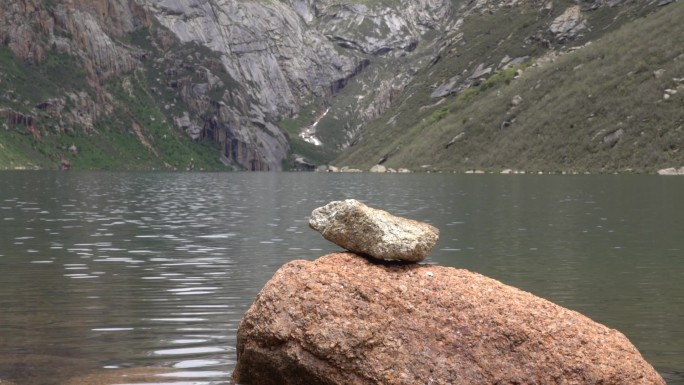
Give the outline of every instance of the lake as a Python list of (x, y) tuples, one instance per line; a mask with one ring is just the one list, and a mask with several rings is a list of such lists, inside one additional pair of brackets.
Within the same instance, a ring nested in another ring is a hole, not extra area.
[(112, 383), (161, 383), (171, 385), (226, 385), (236, 359), (235, 336), (240, 319), (266, 281), (282, 264), (295, 259), (311, 259), (340, 249), (307, 227), (310, 211), (333, 200), (353, 198), (395, 214), (432, 223), (442, 232), (428, 262), (476, 271), (578, 311), (625, 334), (670, 384), (684, 384), (684, 178), (630, 175), (593, 176), (523, 175), (251, 173), (110, 173), (0, 172), (0, 382), (7, 379), (18, 385), (100, 384), (104, 377), (121, 378)]

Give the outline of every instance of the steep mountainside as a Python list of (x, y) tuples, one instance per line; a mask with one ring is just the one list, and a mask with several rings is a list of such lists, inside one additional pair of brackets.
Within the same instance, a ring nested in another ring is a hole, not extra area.
[[(543, 72), (545, 62), (577, 56), (587, 48), (564, 54), (606, 34), (659, 16), (651, 12), (673, 1), (456, 0), (356, 0), (352, 1), (314, 0), (15, 0), (0, 5), (0, 168), (185, 169), (214, 169), (279, 170), (294, 166), (306, 168), (331, 161), (340, 151), (347, 149), (335, 163), (364, 166), (382, 162), (410, 167), (428, 162), (441, 169), (498, 166), (478, 144), (487, 141), (489, 124), (472, 113), (463, 114), (465, 99), (471, 107), (493, 103), (487, 95), (504, 92), (500, 84), (516, 84)], [(506, 132), (514, 132), (524, 117), (533, 121), (532, 98), (520, 92), (523, 100), (514, 116), (504, 116)], [(621, 143), (632, 134), (632, 128), (621, 131), (608, 126), (596, 137), (617, 136)], [(533, 65), (539, 69), (525, 71), (520, 81), (510, 81), (516, 71)], [(645, 62), (640, 73), (648, 73), (657, 64), (639, 56)], [(468, 132), (452, 143), (454, 129)], [(657, 37), (681, 36), (681, 27), (676, 30)], [(664, 69), (663, 82), (676, 74)], [(585, 158), (573, 154), (568, 165)], [(682, 102), (674, 93), (669, 105)], [(443, 154), (445, 146), (460, 156)], [(679, 10), (682, 5), (674, 3), (665, 8)], [(527, 156), (547, 160), (532, 151)], [(489, 151), (500, 152), (494, 142)], [(597, 115), (608, 125), (610, 118)], [(509, 151), (526, 151), (518, 146)]]
[[(684, 3), (659, 2), (654, 13), (651, 4), (642, 3), (633, 8), (627, 2), (619, 9), (614, 2), (603, 8), (602, 4), (569, 6), (559, 14), (551, 8), (518, 8), (471, 17), (461, 27), (463, 44), (446, 42), (439, 62), (419, 70), (410, 89), (380, 118), (366, 126), (353, 147), (334, 161), (336, 165), (368, 169), (379, 162), (388, 167), (433, 170), (456, 170), (574, 172), (654, 172), (660, 168), (684, 166), (684, 47), (680, 42), (684, 32)], [(482, 25), (508, 25), (501, 28), (482, 31)], [(630, 21), (620, 25), (620, 18)]]

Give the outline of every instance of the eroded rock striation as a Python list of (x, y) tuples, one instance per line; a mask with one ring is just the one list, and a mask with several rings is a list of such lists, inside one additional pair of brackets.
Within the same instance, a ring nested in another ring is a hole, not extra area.
[(350, 251), (367, 255), (377, 259), (390, 260), (401, 260), (415, 262), (423, 261), (434, 246), (439, 236), (439, 230), (428, 224), (395, 216), (385, 211), (371, 208), (354, 199), (350, 199), (342, 201), (334, 201), (313, 211), (309, 221), (310, 227), (321, 233), (324, 238)]
[(237, 340), (238, 362), (232, 378), (240, 384), (346, 384), (604, 384), (666, 384), (623, 334), (597, 323), (578, 313), (476, 273), (452, 268), (425, 265), (381, 263), (350, 253), (326, 255), (315, 261), (293, 261), (282, 267), (266, 285), (246, 314), (239, 328)]

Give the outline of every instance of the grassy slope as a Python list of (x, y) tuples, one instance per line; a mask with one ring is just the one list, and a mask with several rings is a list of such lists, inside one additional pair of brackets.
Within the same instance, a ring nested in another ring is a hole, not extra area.
[[(664, 89), (678, 87), (673, 78), (684, 78), (684, 48), (679, 41), (684, 17), (684, 3), (678, 2), (632, 22), (600, 39), (590, 46), (565, 55), (550, 64), (526, 70), (522, 78), (513, 80), (505, 74), (463, 94), (448, 99), (441, 105), (418, 112), (421, 104), (435, 103), (426, 96), (430, 91), (424, 88), (416, 91), (413, 96), (369, 126), (362, 143), (339, 157), (335, 164), (368, 168), (384, 155), (392, 153), (385, 165), (393, 167), (407, 167), (416, 169), (423, 165), (442, 170), (464, 170), (478, 168), (496, 171), (507, 167), (535, 171), (579, 171), (610, 172), (628, 169), (651, 172), (659, 168), (684, 164), (684, 112), (684, 89), (667, 101), (663, 100)], [(615, 145), (604, 144), (603, 137), (620, 128), (625, 133)], [(390, 117), (398, 113), (401, 121), (394, 126), (386, 123)], [(524, 100), (518, 107), (512, 107), (510, 102), (516, 94)], [(446, 148), (451, 139), (463, 132), (462, 138)], [(664, 76), (654, 77), (654, 71), (664, 69)], [(513, 121), (509, 127), (502, 128), (503, 121)]]

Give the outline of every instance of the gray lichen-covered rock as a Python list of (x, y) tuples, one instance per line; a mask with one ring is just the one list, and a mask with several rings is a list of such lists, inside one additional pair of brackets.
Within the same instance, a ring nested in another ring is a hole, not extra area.
[(559, 39), (574, 38), (578, 33), (587, 28), (586, 21), (583, 17), (580, 5), (572, 6), (565, 10), (564, 13), (557, 17), (552, 23), (549, 28), (550, 32), (554, 34)]
[(313, 211), (309, 221), (310, 227), (321, 233), (324, 238), (350, 251), (367, 255), (377, 259), (390, 260), (400, 260), (416, 262), (424, 260), (437, 241), (439, 233), (438, 229), (428, 224), (409, 219), (394, 216), (385, 211), (371, 208), (353, 199), (341, 201), (334, 201)]

